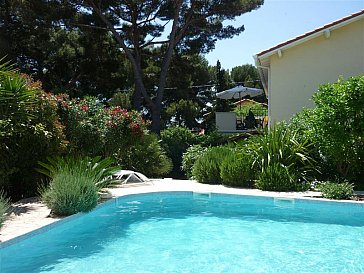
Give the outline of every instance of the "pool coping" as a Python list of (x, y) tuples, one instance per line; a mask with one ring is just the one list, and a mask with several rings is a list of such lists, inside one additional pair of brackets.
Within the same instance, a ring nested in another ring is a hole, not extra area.
[[(320, 194), (316, 192), (271, 192), (254, 189), (245, 189), (228, 187), (221, 185), (216, 185), (202, 184), (192, 180), (158, 179), (160, 180), (154, 180), (150, 183), (142, 184), (124, 185), (120, 187), (109, 189), (112, 194), (111, 199), (99, 204), (96, 210), (112, 202), (115, 202), (119, 197), (139, 194), (165, 192), (181, 192), (204, 193), (225, 194), (244, 195), (249, 196), (293, 199), (306, 200), (312, 202), (316, 201), (320, 203), (325, 202), (346, 205), (359, 204), (364, 206), (364, 201), (344, 200), (332, 200), (316, 197)], [(62, 218), (52, 218), (52, 222), (48, 223), (34, 224), (33, 228), (29, 231), (29, 222), (27, 228), (23, 232), (19, 229), (12, 233), (8, 231), (13, 228), (10, 221), (6, 227), (8, 233), (7, 237), (2, 236), (4, 229), (0, 230), (0, 249), (19, 242), (25, 239), (36, 235), (84, 215), (84, 213), (80, 213)]]

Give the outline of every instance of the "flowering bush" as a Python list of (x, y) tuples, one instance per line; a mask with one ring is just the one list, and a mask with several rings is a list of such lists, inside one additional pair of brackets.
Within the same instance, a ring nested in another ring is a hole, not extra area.
[[(113, 158), (121, 168), (135, 170), (150, 176), (159, 176), (168, 173), (171, 168), (171, 161), (166, 155), (157, 137), (149, 133), (146, 129), (146, 124), (141, 117), (140, 113), (124, 109), (119, 106), (115, 106), (107, 108), (94, 97), (87, 97), (81, 100), (77, 99), (70, 100), (67, 95), (58, 95), (57, 97), (62, 121), (65, 125), (66, 136), (69, 141), (70, 153), (80, 156), (108, 156)], [(153, 168), (149, 168), (150, 164), (153, 164)]]
[(36, 193), (38, 184), (40, 180), (39, 174), (33, 171), (39, 160), (43, 160), (50, 155), (56, 155), (62, 152), (65, 147), (65, 141), (63, 133), (63, 127), (59, 120), (57, 112), (57, 102), (55, 97), (43, 91), (39, 81), (35, 81), (29, 76), (25, 74), (20, 74), (17, 70), (7, 71), (5, 67), (0, 65), (0, 177), (0, 190), (3, 189), (14, 199), (22, 197), (31, 196)]
[(69, 100), (68, 95), (57, 95), (59, 109), (62, 122), (65, 126), (65, 130), (66, 136), (69, 142), (69, 149), (72, 154), (92, 156), (102, 154), (104, 146), (103, 132), (104, 128), (104, 110), (103, 105), (96, 100), (96, 98), (88, 97), (84, 99), (80, 100), (75, 99)]
[(95, 97), (87, 97), (81, 100), (77, 99), (70, 100), (67, 95), (62, 94), (57, 96), (59, 106), (62, 120), (66, 127), (66, 135), (70, 143), (70, 153), (89, 156), (104, 155), (113, 155), (117, 150), (131, 145), (143, 137), (145, 129), (145, 123), (138, 112), (134, 111), (128, 111), (119, 106), (107, 108)]
[(138, 112), (134, 111), (127, 111), (126, 109), (122, 109), (118, 106), (105, 109), (105, 137), (106, 151), (111, 152), (116, 149), (131, 145), (139, 139), (143, 137), (145, 129), (145, 123)]

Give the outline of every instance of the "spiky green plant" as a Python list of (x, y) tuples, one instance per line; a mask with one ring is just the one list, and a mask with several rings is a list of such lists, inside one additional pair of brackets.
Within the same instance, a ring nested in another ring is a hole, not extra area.
[(97, 205), (98, 195), (95, 181), (85, 173), (78, 169), (73, 170), (69, 169), (65, 169), (58, 172), (54, 176), (50, 183), (49, 187), (41, 189), (40, 191), (42, 199), (55, 215), (69, 215), (81, 212), (87, 212), (93, 209)]
[(51, 178), (49, 186), (40, 189), (42, 199), (55, 214), (62, 215), (68, 215), (80, 212), (86, 212), (91, 210), (97, 205), (98, 191), (102, 188), (113, 185), (117, 182), (112, 178), (112, 174), (116, 172), (118, 168), (112, 167), (114, 161), (109, 158), (101, 159), (101, 157), (89, 158), (56, 157), (48, 159), (48, 163), (38, 162), (44, 168), (37, 170)]
[[(296, 136), (296, 132), (285, 125), (286, 124), (281, 123), (275, 125), (270, 131), (266, 131), (261, 135), (254, 138), (250, 141), (249, 149), (254, 158), (253, 165), (262, 172), (266, 177), (270, 173), (278, 173), (278, 169), (285, 168), (290, 177), (295, 177), (296, 182), (292, 180), (293, 185), (297, 182), (305, 183), (305, 182), (309, 181), (316, 170), (314, 166), (315, 161), (312, 159), (311, 154), (313, 146), (308, 140), (299, 140)], [(292, 188), (288, 186), (287, 190), (292, 190)]]
[(36, 102), (36, 90), (31, 90), (27, 87), (27, 83), (25, 78), (21, 76), (19, 70), (15, 69), (9, 62), (5, 62), (5, 58), (1, 58), (0, 61), (0, 121), (4, 122), (9, 120), (13, 122), (13, 123), (20, 120), (25, 121), (33, 116), (26, 110), (32, 105)]
[(113, 166), (115, 161), (110, 158), (101, 159), (99, 155), (97, 157), (91, 158), (87, 157), (83, 158), (63, 157), (58, 157), (48, 158), (48, 163), (40, 162), (39, 163), (43, 168), (38, 168), (37, 171), (53, 179), (59, 172), (66, 171), (79, 171), (79, 173), (84, 173), (94, 181), (96, 187), (99, 189), (115, 185), (118, 182), (112, 178), (112, 174), (121, 169)]

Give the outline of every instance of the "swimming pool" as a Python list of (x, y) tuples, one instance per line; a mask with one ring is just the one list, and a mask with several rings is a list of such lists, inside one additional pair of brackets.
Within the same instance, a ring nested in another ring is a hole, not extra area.
[(364, 205), (360, 204), (275, 198), (220, 194), (203, 194), (188, 192), (169, 192), (132, 195), (109, 201), (90, 213), (76, 216), (57, 223), (47, 230), (14, 243), (5, 243), (0, 250), (0, 272), (175, 272), (324, 272), (364, 272)]

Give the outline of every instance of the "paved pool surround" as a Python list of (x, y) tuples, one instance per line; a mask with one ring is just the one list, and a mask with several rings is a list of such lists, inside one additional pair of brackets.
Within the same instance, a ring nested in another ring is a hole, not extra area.
[[(152, 183), (134, 184), (128, 184), (115, 188), (110, 189), (113, 198), (132, 194), (156, 192), (185, 191), (233, 194), (259, 196), (306, 199), (319, 200), (326, 200), (329, 202), (334, 202), (326, 199), (316, 197), (321, 195), (317, 192), (271, 192), (254, 189), (244, 189), (228, 187), (221, 185), (215, 185), (201, 184), (191, 180), (176, 180), (167, 178), (152, 180)], [(5, 222), (0, 232), (0, 242), (4, 242), (46, 226), (61, 220), (63, 218), (57, 218), (49, 217), (50, 211), (39, 199), (34, 198), (30, 198), (19, 201), (13, 205), (14, 210)], [(356, 201), (333, 201), (336, 202), (358, 202)]]

